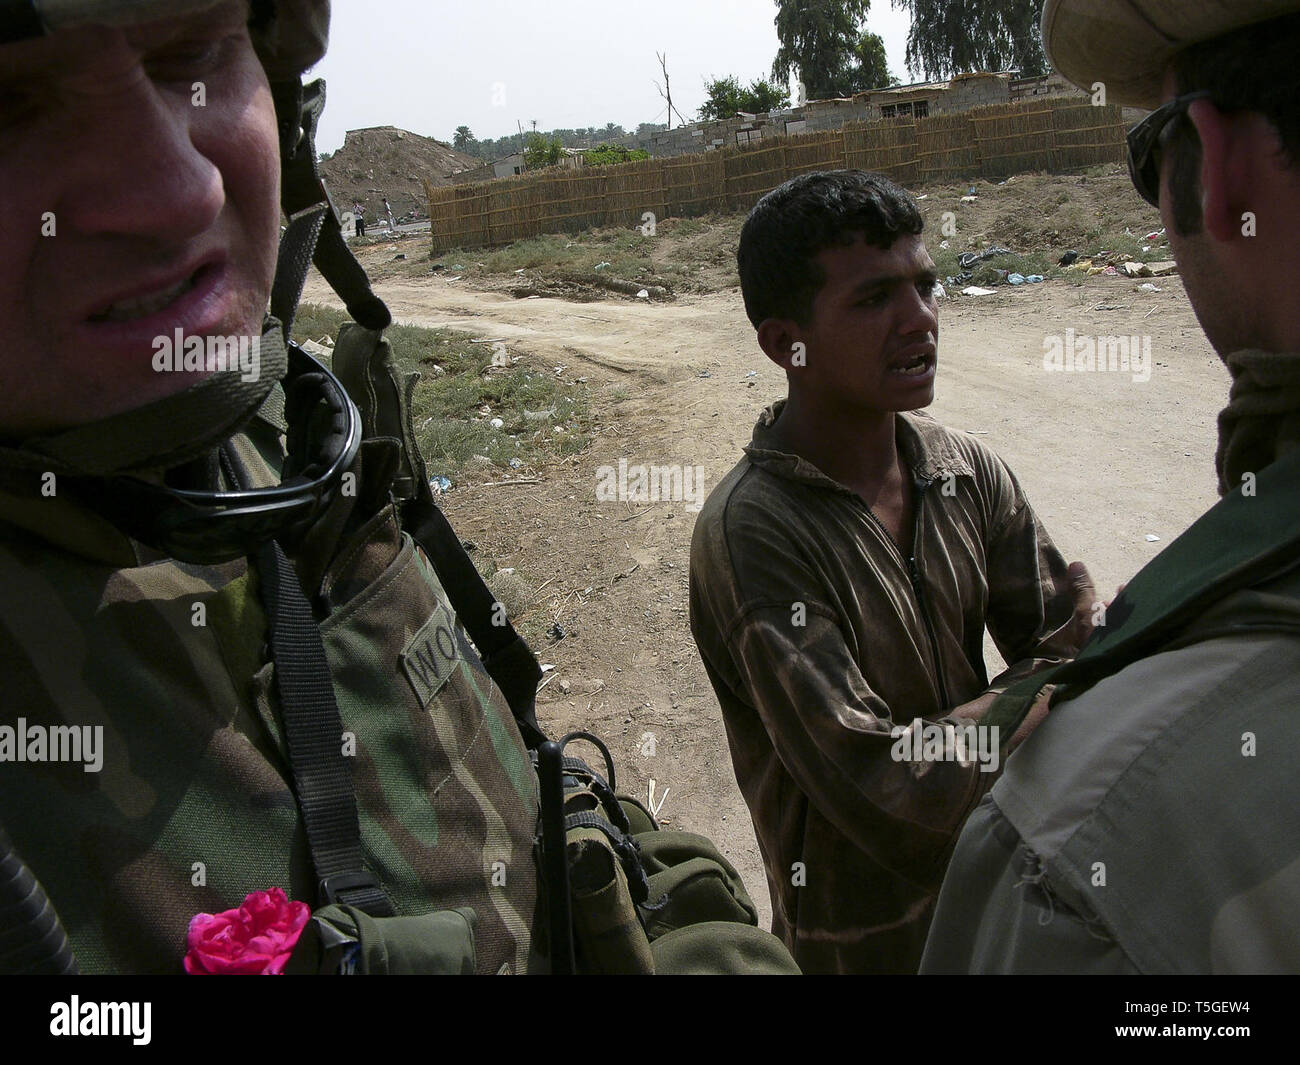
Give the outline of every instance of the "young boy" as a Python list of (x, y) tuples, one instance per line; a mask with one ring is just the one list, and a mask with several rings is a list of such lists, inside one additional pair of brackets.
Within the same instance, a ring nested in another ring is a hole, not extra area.
[[(923, 222), (912, 197), (878, 174), (843, 171), (802, 175), (762, 198), (744, 225), (737, 254), (745, 306), (763, 352), (787, 372), (789, 397), (763, 412), (744, 458), (712, 492), (696, 523), (691, 554), (691, 621), (693, 633), (722, 708), (738, 781), (752, 814), (769, 881), (775, 926), (805, 972), (915, 972), (948, 856), (965, 818), (996, 777), (1001, 759), (1031, 730), (1035, 717), (1013, 738), (981, 734), (974, 724), (1010, 679), (1074, 654), (1087, 633), (1094, 594), (1082, 565), (1066, 566), (1008, 469), (987, 447), (916, 412), (933, 401), (937, 356), (936, 271), (920, 237)], [(989, 686), (982, 651), (986, 625), (1012, 669)]]

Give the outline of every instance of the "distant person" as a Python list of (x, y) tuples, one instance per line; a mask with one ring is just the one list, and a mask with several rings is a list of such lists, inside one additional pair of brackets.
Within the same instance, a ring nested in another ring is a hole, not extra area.
[(354, 205), (354, 209), (355, 231), (358, 238), (365, 236), (365, 206), (358, 201)]
[[(1219, 973), (1300, 971), (1300, 796), (1296, 770), (1300, 739), (1300, 306), (1293, 290), (1300, 266), (1300, 110), (1295, 58), (1300, 42), (1300, 0), (1235, 0), (1232, 4), (1047, 0), (1042, 16), (1045, 51), (1060, 74), (1089, 91), (1101, 81), (1111, 102), (1153, 110), (1128, 136), (1130, 170), (1140, 196), (1160, 209), (1185, 287), (1205, 333), (1233, 377), (1228, 405), (1219, 416), (1217, 471), (1222, 500), (1134, 577), (1108, 611), (1107, 621), (1068, 671), (1035, 679), (1056, 683), (1048, 717), (967, 823), (945, 881), (922, 967), (931, 972)], [(1012, 722), (1035, 693), (1020, 690), (994, 708), (992, 715)]]
[[(923, 221), (913, 198), (880, 175), (843, 171), (800, 175), (764, 197), (752, 211), (739, 238), (738, 263), (745, 306), (764, 354), (786, 371), (790, 395), (763, 412), (742, 462), (713, 490), (694, 527), (690, 569), (690, 625), (723, 713), (737, 778), (751, 813), (766, 867), (777, 932), (806, 973), (915, 973), (946, 862), (961, 826), (996, 776), (1002, 758), (1026, 736), (975, 731), (995, 692), (1016, 678), (1073, 655), (1085, 636), (1093, 592), (1082, 564), (1068, 568), (1005, 463), (976, 438), (947, 429), (919, 411), (933, 402), (937, 360), (936, 270), (921, 238)], [(982, 650), (986, 625), (1011, 669), (989, 684)]]
[(397, 225), (390, 205), (388, 200), (384, 197), (383, 203), (387, 224), (390, 232), (395, 233)]

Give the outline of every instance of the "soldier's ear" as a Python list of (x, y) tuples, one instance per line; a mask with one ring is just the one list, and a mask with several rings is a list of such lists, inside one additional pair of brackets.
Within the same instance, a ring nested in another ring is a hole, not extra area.
[(1220, 111), (1210, 100), (1197, 100), (1189, 106), (1188, 115), (1195, 127), (1201, 144), (1200, 191), (1203, 223), (1207, 232), (1218, 241), (1228, 242), (1241, 236), (1241, 212), (1252, 209), (1246, 203), (1260, 188), (1259, 177), (1251, 172), (1261, 162), (1258, 158), (1259, 147), (1255, 145), (1242, 115), (1230, 115)]

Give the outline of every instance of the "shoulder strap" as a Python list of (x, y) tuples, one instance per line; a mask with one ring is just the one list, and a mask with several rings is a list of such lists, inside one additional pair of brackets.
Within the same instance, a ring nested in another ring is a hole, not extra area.
[(267, 542), (258, 553), (258, 570), (270, 632), (270, 640), (293, 782), (318, 883), (318, 904), (338, 903), (354, 906), (373, 916), (392, 916), (395, 911), (389, 897), (362, 863), (358, 814), (350, 766), (342, 751), (343, 728), (321, 635), (291, 563), (275, 540)]
[(1231, 593), (1261, 583), (1300, 565), (1300, 448), (1267, 467), (1257, 476), (1254, 495), (1246, 496), (1239, 488), (1221, 500), (1134, 577), (1106, 611), (1106, 625), (1097, 629), (1075, 659), (1022, 680), (1001, 694), (981, 723), (1000, 727), (1000, 735), (1009, 740), (1042, 690), (1048, 684), (1059, 685), (1052, 696), (1053, 704), (1078, 696), (1099, 681), (1160, 650), (1209, 606)]
[[(282, 124), (282, 146), (293, 145), (286, 153), (283, 168), (282, 206), (292, 219), (285, 246), (293, 261), (277, 271), (275, 316), (287, 324), (293, 320), (309, 257), (344, 303), (358, 327), (345, 326), (335, 347), (332, 368), (361, 412), (365, 437), (388, 436), (400, 441), (402, 461), (392, 490), (402, 507), (404, 528), (428, 555), (439, 574), (451, 604), (478, 649), (485, 668), (505, 696), (528, 747), (533, 749), (546, 739), (535, 718), (535, 693), (542, 672), (533, 654), (500, 609), (432, 495), (410, 417), (410, 397), (419, 374), (401, 375), (393, 364), (381, 331), (392, 322), (388, 309), (372, 291), (368, 277), (347, 246), (317, 165), (314, 135), (325, 100), (325, 83), (319, 80), (306, 86), (284, 82), (273, 87)], [(308, 209), (320, 204), (330, 205), (322, 218)]]

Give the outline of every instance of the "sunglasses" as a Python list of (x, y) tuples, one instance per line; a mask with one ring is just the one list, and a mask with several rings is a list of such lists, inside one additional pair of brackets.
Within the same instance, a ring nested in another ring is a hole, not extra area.
[(1139, 195), (1152, 206), (1158, 207), (1162, 151), (1165, 145), (1164, 135), (1174, 121), (1182, 116), (1193, 101), (1211, 97), (1210, 91), (1196, 91), (1176, 98), (1157, 109), (1131, 129), (1127, 134), (1128, 162), (1131, 178)]

